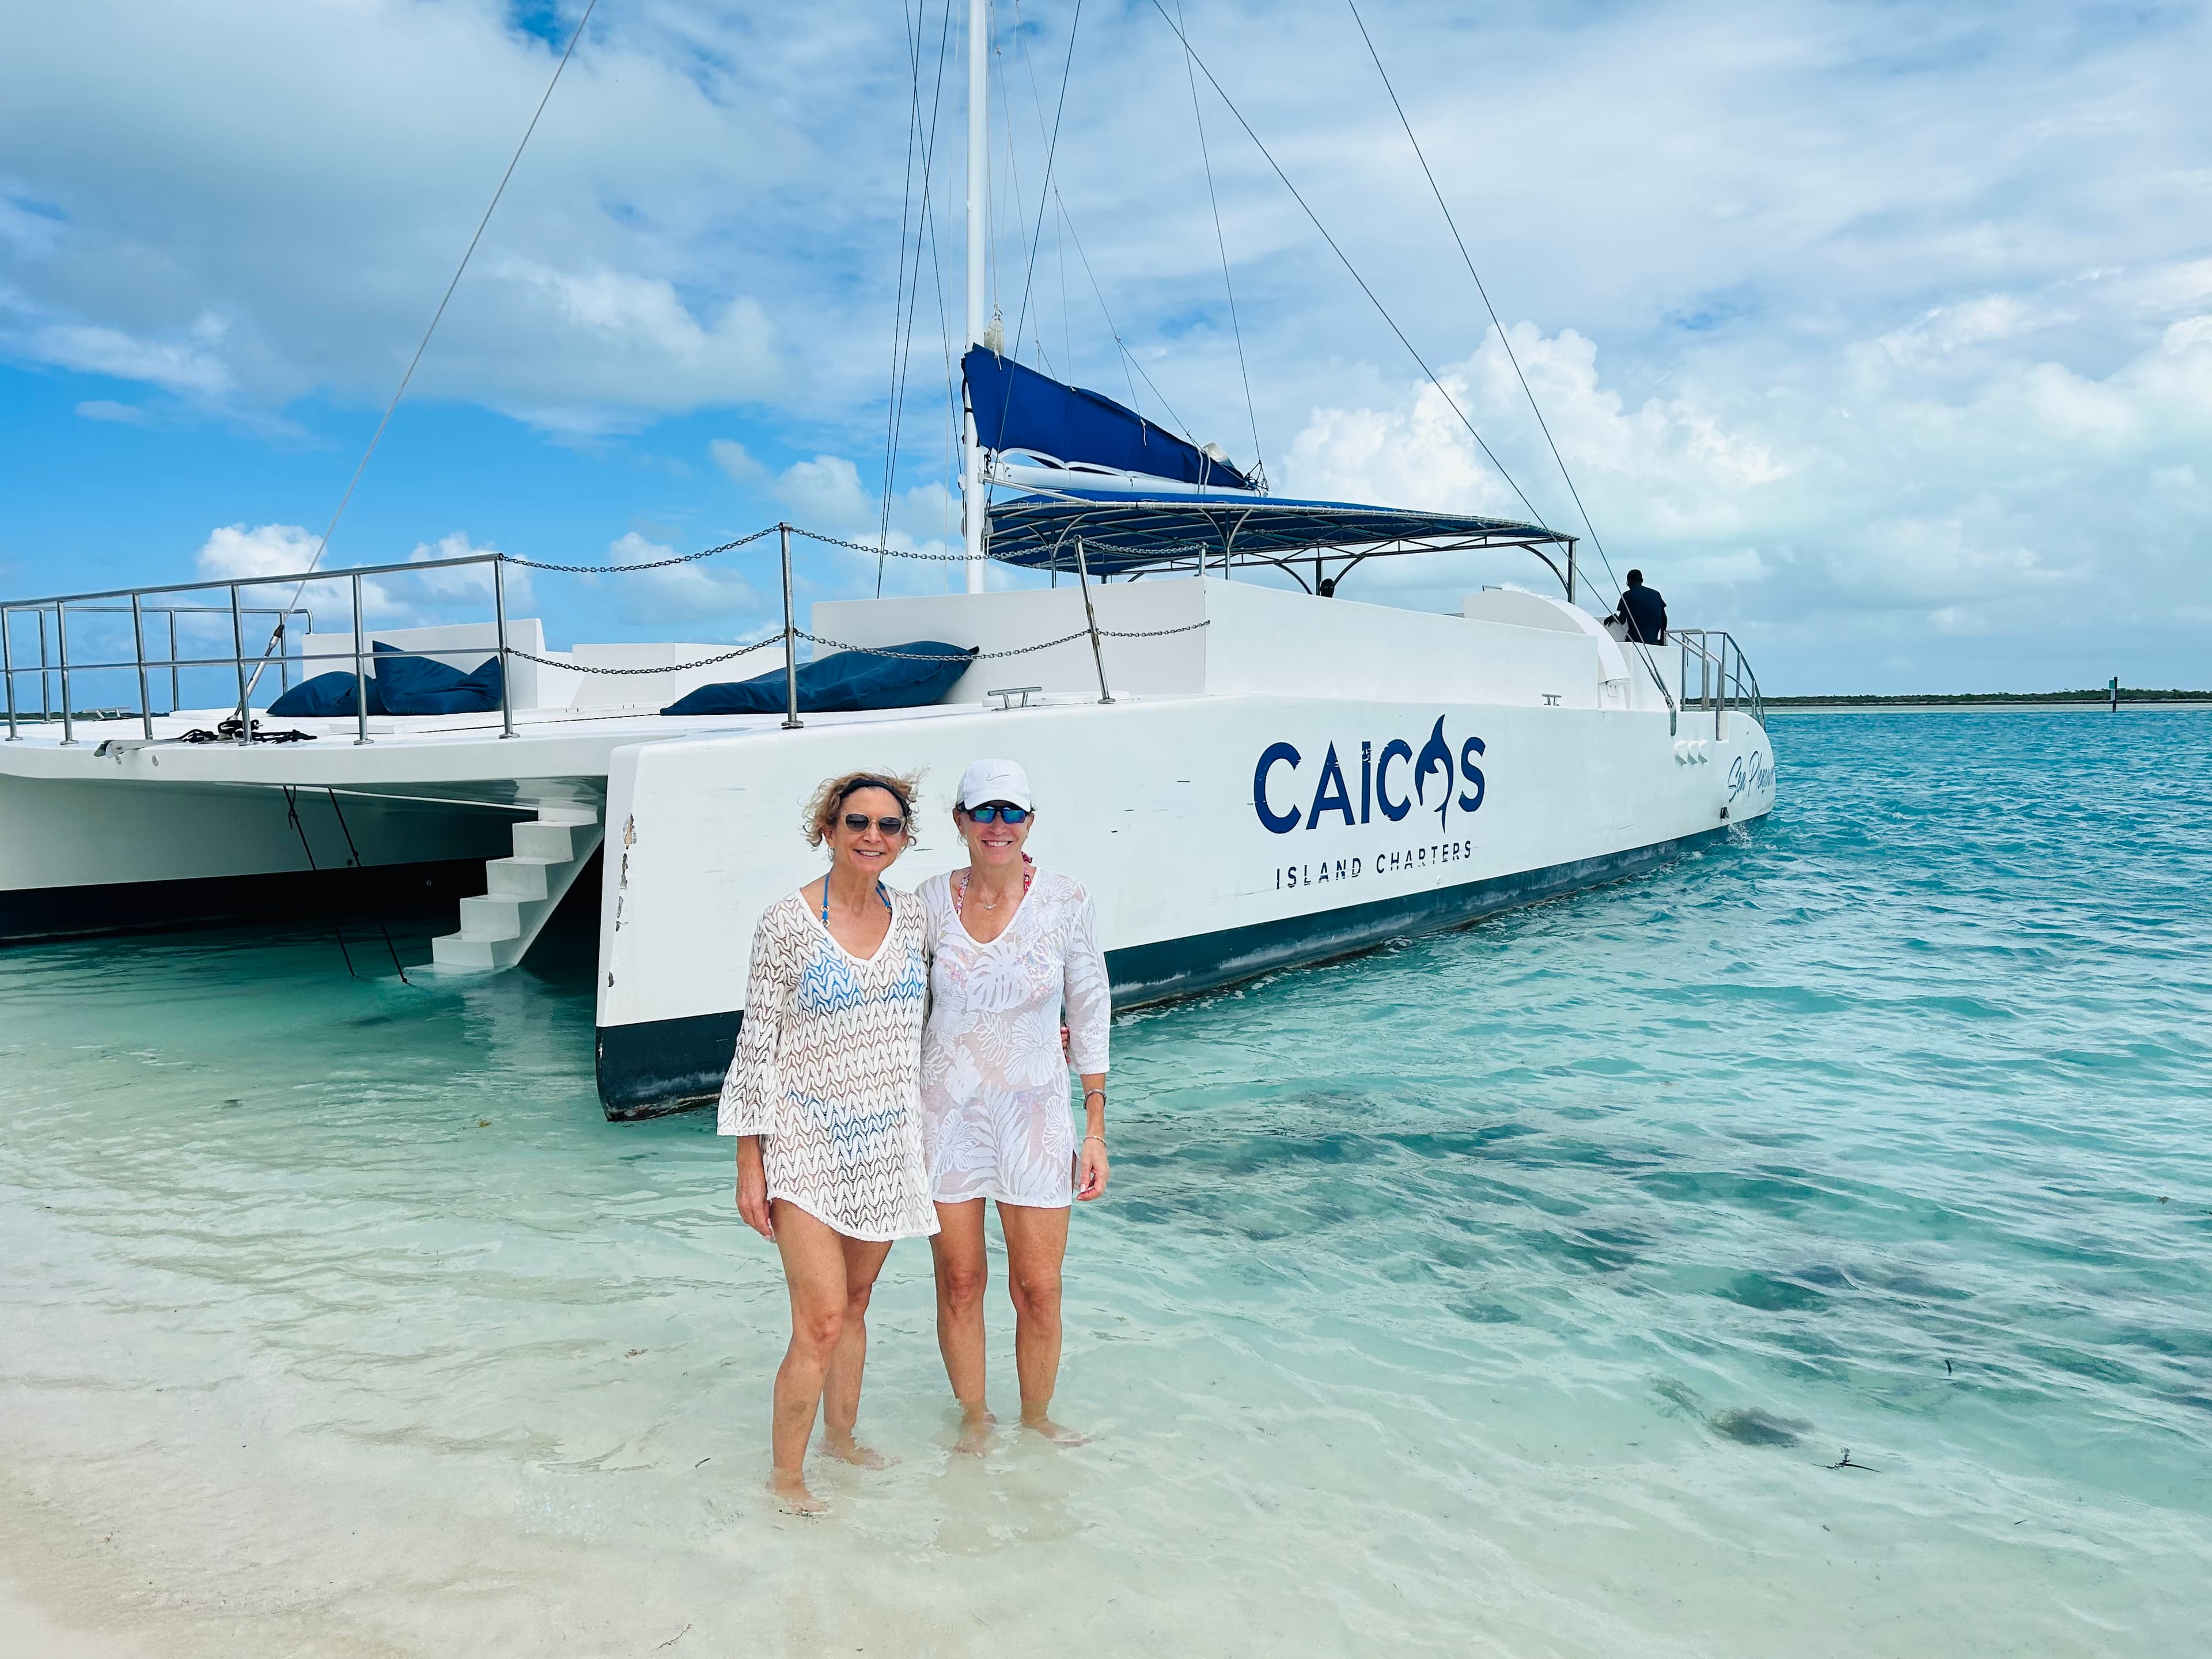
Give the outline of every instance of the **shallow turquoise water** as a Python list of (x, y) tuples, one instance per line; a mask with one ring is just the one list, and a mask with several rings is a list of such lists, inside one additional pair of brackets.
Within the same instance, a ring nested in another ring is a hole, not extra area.
[[(617, 1129), (599, 1121), (591, 1085), (587, 963), (426, 989), (347, 980), (327, 935), (182, 934), (0, 953), (1, 1570), (69, 1617), (149, 1632), (159, 1652), (221, 1654), (737, 1651), (1644, 1654), (2175, 1654), (2202, 1650), (2212, 1565), (2212, 717), (2062, 714), (1777, 717), (1783, 807), (1739, 842), (1644, 879), (1116, 1025), (1114, 1193), (1075, 1229), (1062, 1413), (1097, 1436), (1070, 1452), (1007, 1438), (981, 1465), (952, 1456), (921, 1246), (896, 1250), (874, 1319), (866, 1431), (904, 1461), (884, 1475), (827, 1474), (837, 1512), (812, 1524), (777, 1516), (762, 1498), (766, 1382), (781, 1344), (781, 1282), (728, 1205), (727, 1149), (702, 1115)], [(1010, 1320), (994, 1301), (995, 1392), (1011, 1407)]]

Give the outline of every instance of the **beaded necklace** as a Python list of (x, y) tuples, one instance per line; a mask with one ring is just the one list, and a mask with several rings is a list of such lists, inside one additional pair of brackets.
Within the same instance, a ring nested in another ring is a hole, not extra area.
[[(964, 919), (964, 901), (968, 888), (968, 872), (963, 872), (952, 894), (957, 915)], [(1025, 852), (1022, 855), (1024, 868), (1023, 894), (1024, 898), (1033, 884), (1036, 870), (1035, 861)]]

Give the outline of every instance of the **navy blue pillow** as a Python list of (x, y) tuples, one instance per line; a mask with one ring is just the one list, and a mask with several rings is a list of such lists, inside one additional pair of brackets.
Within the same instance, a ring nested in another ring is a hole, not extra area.
[[(887, 656), (856, 651), (835, 653), (800, 665), (797, 673), (799, 708), (802, 713), (849, 712), (927, 706), (939, 702), (971, 664), (978, 650), (932, 640), (884, 647), (901, 655)], [(780, 667), (747, 681), (702, 686), (660, 711), (668, 715), (781, 713), (787, 707), (786, 672)]]
[(380, 693), (386, 712), (393, 716), (489, 712), (500, 708), (501, 676), (499, 658), (489, 658), (469, 675), (431, 658), (402, 655), (398, 648), (380, 641), (374, 643)]
[[(277, 718), (353, 716), (356, 713), (356, 680), (353, 672), (337, 671), (315, 676), (287, 690), (268, 707), (267, 714)], [(376, 676), (372, 672), (366, 677), (368, 714), (386, 714)]]

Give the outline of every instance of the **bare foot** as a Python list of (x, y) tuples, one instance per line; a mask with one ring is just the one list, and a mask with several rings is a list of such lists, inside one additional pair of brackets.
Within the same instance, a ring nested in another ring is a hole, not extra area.
[(849, 1435), (841, 1436), (824, 1434), (821, 1448), (828, 1455), (858, 1468), (872, 1470), (880, 1470), (890, 1467), (897, 1461), (864, 1445)]
[(1077, 1446), (1087, 1443), (1090, 1437), (1061, 1425), (1052, 1419), (1042, 1411), (1033, 1412), (1025, 1409), (1023, 1415), (1023, 1427), (1037, 1433), (1057, 1444), (1066, 1446)]
[(986, 1452), (996, 1424), (996, 1417), (987, 1410), (964, 1415), (961, 1432), (955, 1446), (956, 1452), (980, 1457)]
[(817, 1516), (827, 1512), (828, 1504), (812, 1495), (800, 1474), (773, 1471), (768, 1485), (780, 1508), (786, 1513), (807, 1516)]

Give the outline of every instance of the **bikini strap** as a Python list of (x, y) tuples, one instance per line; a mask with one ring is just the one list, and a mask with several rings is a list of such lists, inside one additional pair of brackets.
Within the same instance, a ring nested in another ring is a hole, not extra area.
[[(829, 877), (826, 872), (823, 878), (823, 893), (821, 908), (821, 919), (826, 930), (829, 918)], [(895, 917), (896, 910), (881, 879), (876, 884), (877, 894)]]

